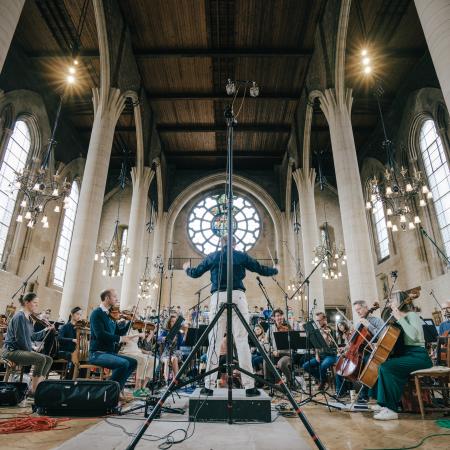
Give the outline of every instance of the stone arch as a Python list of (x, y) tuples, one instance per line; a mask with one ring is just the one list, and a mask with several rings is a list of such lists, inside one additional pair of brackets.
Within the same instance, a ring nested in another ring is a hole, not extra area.
[[(274, 225), (275, 233), (275, 246), (278, 258), (281, 259), (282, 253), (281, 242), (284, 238), (282, 214), (272, 197), (260, 186), (244, 177), (236, 175), (234, 177), (234, 186), (242, 191), (257, 197), (259, 201), (269, 214)], [(176, 197), (169, 209), (167, 219), (167, 240), (172, 240), (174, 230), (174, 226), (176, 219), (183, 208), (191, 199), (203, 192), (207, 191), (225, 183), (225, 173), (218, 173), (201, 179), (191, 185)]]

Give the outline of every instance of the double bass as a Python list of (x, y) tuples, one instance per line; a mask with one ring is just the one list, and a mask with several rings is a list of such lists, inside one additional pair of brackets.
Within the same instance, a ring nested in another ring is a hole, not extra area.
[[(340, 357), (337, 362), (335, 371), (337, 375), (339, 375), (351, 381), (356, 382), (357, 380), (363, 364), (364, 349), (373, 337), (370, 331), (362, 324), (360, 324), (351, 337), (349, 341), (348, 347)], [(368, 314), (372, 313), (380, 307), (378, 303), (374, 303), (374, 306), (368, 310)]]

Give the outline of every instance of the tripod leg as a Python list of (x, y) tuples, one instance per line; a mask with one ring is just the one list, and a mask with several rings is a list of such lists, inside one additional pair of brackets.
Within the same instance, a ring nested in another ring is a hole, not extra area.
[(325, 447), (320, 440), (300, 407), (283, 381), (281, 377), (270, 359), (254, 334), (248, 323), (245, 320), (240, 310), (233, 303), (233, 307), (239, 319), (243, 324), (256, 347), (259, 351), (266, 363), (268, 368), (273, 374), (278, 383), (294, 409), (303, 424), (319, 450), (325, 450)]
[(206, 339), (209, 333), (213, 328), (226, 308), (226, 304), (223, 304), (219, 309), (216, 315), (205, 330), (182, 365), (178, 373), (173, 377), (172, 381), (157, 403), (152, 410), (150, 414), (133, 439), (126, 449), (127, 450), (133, 450), (139, 442), (149, 426), (160, 411), (164, 403), (171, 394), (172, 390), (176, 389), (179, 384), (179, 380), (183, 374), (187, 371), (191, 360), (194, 358), (196, 353)]

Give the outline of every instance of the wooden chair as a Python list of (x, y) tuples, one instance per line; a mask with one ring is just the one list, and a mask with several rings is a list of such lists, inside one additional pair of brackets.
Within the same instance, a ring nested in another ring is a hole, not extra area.
[[(72, 354), (72, 362), (74, 366), (73, 379), (96, 379), (100, 381), (104, 379), (104, 370), (102, 367), (88, 363), (89, 355), (89, 349), (90, 329), (86, 327), (77, 327), (76, 334), (77, 343), (75, 351)], [(86, 370), (86, 376), (82, 377), (79, 376), (81, 370)], [(93, 371), (94, 376), (90, 376)]]
[(53, 372), (58, 374), (60, 378), (60, 380), (66, 379), (68, 368), (68, 364), (69, 362), (65, 359), (56, 359), (55, 361), (54, 359), (49, 373)]
[[(411, 374), (414, 378), (415, 386), (422, 419), (424, 419), (426, 411), (435, 412), (450, 412), (449, 396), (450, 388), (450, 367), (435, 366), (429, 369), (425, 369), (416, 371)], [(433, 394), (437, 391), (441, 393), (442, 397), (439, 401), (442, 401), (442, 405), (425, 406), (423, 400), (423, 391), (430, 391), (432, 398), (436, 399)]]
[(4, 382), (8, 382), (11, 376), (15, 373), (19, 373), (19, 381), (23, 383), (23, 376), (24, 374), (23, 367), (18, 365), (11, 361), (3, 358), (0, 358), (0, 363), (4, 365), (5, 365), (5, 370), (3, 380)]

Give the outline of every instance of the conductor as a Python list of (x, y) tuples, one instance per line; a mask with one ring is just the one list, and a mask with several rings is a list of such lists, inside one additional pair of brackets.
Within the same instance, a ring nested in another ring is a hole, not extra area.
[[(210, 271), (211, 286), (210, 321), (214, 318), (222, 303), (227, 303), (227, 260), (226, 256), (227, 250), (227, 237), (223, 236), (221, 241), (222, 249), (210, 254), (196, 268), (190, 268), (187, 261), (182, 267), (190, 278), (197, 278)], [(244, 252), (235, 250), (236, 241), (233, 236), (233, 279), (232, 302), (236, 305), (247, 322), (249, 322), (248, 306), (243, 281), (246, 275), (246, 270), (257, 273), (262, 276), (273, 276), (279, 272), (276, 268), (264, 266)], [(232, 330), (240, 367), (252, 374), (251, 354), (248, 342), (248, 334), (244, 326), (233, 311)], [(226, 315), (223, 313), (209, 335), (209, 343), (206, 372), (215, 369), (219, 364), (220, 347), (226, 331)], [(259, 396), (260, 392), (254, 386), (254, 379), (246, 374), (241, 373), (242, 381), (247, 397)], [(213, 395), (212, 387), (214, 383), (210, 374), (205, 379), (205, 387), (201, 390), (201, 394)]]

